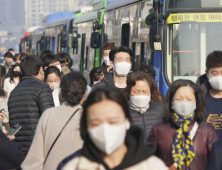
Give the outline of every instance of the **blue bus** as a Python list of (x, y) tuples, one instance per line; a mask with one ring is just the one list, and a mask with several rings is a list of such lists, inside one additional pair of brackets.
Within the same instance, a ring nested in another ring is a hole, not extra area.
[(205, 65), (207, 55), (215, 50), (221, 50), (222, 46), (220, 42), (222, 37), (222, 1), (218, 0), (153, 0), (153, 7), (150, 11), (146, 19), (146, 22), (150, 28), (149, 40), (151, 49), (154, 53), (154, 58), (156, 58), (160, 61), (159, 66), (160, 71), (159, 76), (159, 87), (161, 92), (165, 97), (169, 86), (174, 81), (180, 79), (187, 79), (196, 82), (199, 76), (205, 73), (206, 68)]

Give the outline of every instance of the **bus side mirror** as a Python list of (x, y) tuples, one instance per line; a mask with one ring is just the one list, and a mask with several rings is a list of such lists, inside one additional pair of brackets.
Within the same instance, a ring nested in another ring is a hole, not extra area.
[(150, 42), (150, 46), (152, 51), (164, 51), (165, 49), (165, 36), (166, 28), (164, 24), (158, 24), (158, 34), (157, 33), (157, 25), (155, 24), (153, 24), (152, 26), (151, 24), (149, 36)]
[(100, 33), (98, 32), (94, 32), (91, 34), (91, 38), (90, 43), (91, 48), (95, 49), (100, 47)]

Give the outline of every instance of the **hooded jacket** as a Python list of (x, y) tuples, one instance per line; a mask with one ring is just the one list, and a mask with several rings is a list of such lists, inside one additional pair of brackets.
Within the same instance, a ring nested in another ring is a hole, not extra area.
[(54, 104), (52, 95), (52, 91), (48, 85), (40, 80), (34, 77), (30, 76), (24, 76), (22, 80), (15, 88), (11, 93), (8, 103), (9, 116), (9, 120), (10, 126), (12, 126), (16, 123), (18, 123), (23, 127), (17, 132), (15, 141), (21, 144), (23, 150), (23, 154), (26, 155), (32, 142), (36, 128), (37, 125), (40, 117), (45, 110), (49, 108), (54, 107)]
[[(127, 132), (127, 134), (125, 140), (126, 145), (128, 149), (128, 150), (121, 164), (114, 168), (112, 170), (148, 170), (146, 169), (153, 170), (166, 170), (168, 169), (161, 160), (151, 154), (150, 150), (144, 145), (143, 131), (140, 128), (136, 127), (131, 127)], [(97, 149), (88, 136), (87, 136), (82, 150), (79, 151), (68, 157), (59, 164), (58, 170), (111, 170), (107, 165), (103, 160), (100, 154), (100, 151)]]

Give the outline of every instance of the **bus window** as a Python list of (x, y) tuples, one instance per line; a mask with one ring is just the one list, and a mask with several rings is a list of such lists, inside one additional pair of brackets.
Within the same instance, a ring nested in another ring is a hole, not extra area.
[(85, 68), (87, 71), (88, 67), (88, 54), (89, 46), (86, 47), (86, 53), (85, 64)]
[(82, 34), (82, 38), (81, 47), (81, 61), (80, 68), (80, 72), (83, 73), (84, 60), (85, 50), (85, 44), (86, 34)]
[(129, 47), (129, 43), (130, 31), (130, 24), (129, 23), (127, 24), (123, 24), (122, 27), (122, 46), (124, 46)]

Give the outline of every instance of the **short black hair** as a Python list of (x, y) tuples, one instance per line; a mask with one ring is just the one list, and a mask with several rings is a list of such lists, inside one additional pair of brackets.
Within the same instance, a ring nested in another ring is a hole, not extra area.
[(44, 57), (48, 54), (52, 54), (54, 53), (50, 50), (44, 50), (41, 54), (40, 58), (42, 59)]
[(194, 94), (196, 99), (196, 106), (195, 115), (195, 119), (199, 124), (204, 121), (205, 113), (205, 104), (204, 99), (203, 97), (201, 87), (189, 80), (175, 80), (170, 86), (167, 93), (166, 97), (164, 101), (164, 104), (165, 122), (169, 122), (171, 120), (171, 116), (174, 111), (173, 112), (172, 106), (173, 98), (176, 92), (180, 87), (189, 86), (194, 90)]
[(144, 64), (144, 63), (141, 64), (135, 67), (134, 71), (133, 72), (141, 71), (147, 73), (151, 75), (154, 80), (155, 80), (156, 72), (154, 68), (152, 66)]
[(99, 81), (101, 76), (104, 75), (104, 72), (102, 68), (100, 67), (99, 67), (92, 69), (90, 72), (90, 83), (93, 84), (95, 80), (96, 81)]
[(6, 58), (12, 58), (13, 60), (13, 56), (11, 52), (7, 52), (4, 54), (4, 58), (8, 57)]
[(56, 75), (60, 77), (61, 80), (61, 74), (59, 69), (55, 66), (51, 66), (47, 68), (45, 72), (45, 76), (44, 77), (46, 82), (46, 80), (49, 74), (55, 73)]
[(70, 55), (68, 53), (64, 52), (61, 52), (57, 54), (58, 58), (58, 59), (60, 62), (62, 64), (67, 62), (70, 63)]
[(28, 56), (24, 58), (21, 62), (20, 66), (22, 71), (23, 76), (35, 76), (39, 74), (39, 71), (42, 66), (42, 60), (38, 57), (34, 55), (28, 55)]
[(29, 55), (25, 53), (21, 53), (20, 56), (20, 61), (21, 61), (27, 56)]
[(86, 139), (87, 133), (87, 116), (88, 108), (92, 105), (96, 103), (98, 103), (104, 100), (110, 100), (115, 102), (119, 104), (123, 110), (125, 114), (126, 119), (128, 119), (130, 123), (131, 122), (131, 118), (129, 110), (128, 102), (127, 101), (121, 92), (115, 88), (109, 87), (105, 87), (101, 88), (98, 88), (98, 89), (91, 92), (86, 101), (86, 102), (83, 107), (83, 111), (80, 123), (80, 130), (81, 136), (83, 140)]
[(214, 51), (208, 55), (206, 61), (206, 68), (208, 72), (211, 68), (219, 67), (222, 67), (222, 51)]
[(62, 98), (70, 104), (68, 105), (74, 106), (78, 105), (82, 99), (86, 91), (86, 87), (87, 83), (86, 80), (82, 74), (78, 72), (74, 71), (69, 73), (64, 76), (63, 77), (60, 85), (62, 94)]
[(19, 54), (15, 54), (13, 57), (14, 62), (17, 62), (15, 61), (20, 60), (20, 58)]
[(115, 55), (118, 53), (123, 52), (128, 53), (130, 55), (130, 59), (132, 62), (132, 50), (130, 48), (123, 46), (119, 47), (116, 47), (112, 48), (109, 54), (109, 58), (111, 62), (112, 60), (114, 62)]
[(14, 49), (13, 48), (9, 48), (8, 51), (8, 52), (13, 51), (14, 53)]
[(50, 63), (52, 63), (58, 61), (58, 58), (55, 54), (51, 53), (52, 54), (48, 54), (42, 58), (43, 68), (48, 67), (49, 67)]

